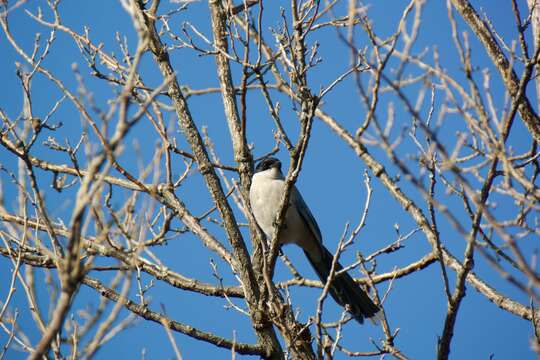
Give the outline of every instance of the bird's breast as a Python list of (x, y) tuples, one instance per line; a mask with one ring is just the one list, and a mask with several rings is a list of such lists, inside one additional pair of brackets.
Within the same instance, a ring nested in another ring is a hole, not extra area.
[[(265, 234), (268, 240), (272, 238), (274, 229), (273, 226), (281, 201), (285, 187), (285, 182), (281, 179), (259, 176), (256, 174), (253, 179), (250, 191), (250, 201), (254, 216), (257, 222)], [(294, 197), (295, 188), (293, 186), (288, 207), (280, 234), (279, 242), (283, 244), (295, 243), (305, 249), (308, 245), (303, 242), (310, 242), (312, 235), (295, 207), (291, 205), (291, 201)]]
[(267, 237), (272, 237), (273, 222), (277, 213), (283, 192), (284, 188), (284, 181), (277, 179), (271, 179), (264, 177), (255, 175), (252, 184), (250, 191), (250, 201), (254, 216), (257, 222)]

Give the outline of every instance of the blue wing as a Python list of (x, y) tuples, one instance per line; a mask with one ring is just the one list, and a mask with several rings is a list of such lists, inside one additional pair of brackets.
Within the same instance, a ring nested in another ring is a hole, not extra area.
[(322, 243), (322, 237), (321, 232), (317, 223), (314, 217), (309, 208), (302, 197), (299, 191), (298, 191), (295, 186), (292, 190), (292, 203), (296, 206), (297, 210), (305, 223), (307, 224), (309, 228), (312, 232), (319, 243)]

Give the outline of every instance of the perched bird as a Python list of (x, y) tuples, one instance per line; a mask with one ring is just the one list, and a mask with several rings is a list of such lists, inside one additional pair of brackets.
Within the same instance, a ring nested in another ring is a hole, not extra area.
[[(331, 252), (324, 247), (320, 230), (316, 221), (297, 188), (293, 185), (289, 199), (289, 205), (285, 217), (279, 240), (280, 244), (288, 244), (293, 243), (301, 247), (322, 282), (326, 283), (331, 270), (333, 256)], [(281, 170), (281, 163), (277, 158), (269, 157), (259, 162), (254, 173), (250, 190), (250, 202), (253, 213), (258, 224), (269, 240), (273, 234), (273, 225), (285, 187), (285, 179)], [(337, 303), (346, 308), (357, 321), (362, 324), (365, 317), (369, 318), (375, 324), (381, 319), (382, 315), (379, 308), (359, 286), (354, 281), (349, 274), (345, 272), (333, 278), (329, 291), (331, 295)], [(342, 265), (336, 263), (336, 272), (342, 269)]]

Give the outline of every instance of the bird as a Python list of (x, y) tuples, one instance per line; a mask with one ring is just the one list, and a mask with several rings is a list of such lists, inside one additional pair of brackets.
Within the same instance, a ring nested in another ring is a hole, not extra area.
[[(321, 231), (312, 213), (294, 184), (290, 190), (289, 203), (278, 239), (280, 245), (295, 244), (301, 248), (321, 281), (325, 284), (330, 274), (334, 255), (323, 245)], [(275, 219), (279, 208), (286, 184), (281, 168), (281, 161), (274, 157), (266, 157), (258, 162), (253, 175), (249, 195), (250, 205), (255, 219), (268, 241), (272, 238)], [(329, 293), (336, 302), (347, 310), (361, 325), (366, 317), (376, 324), (382, 320), (382, 311), (371, 299), (367, 294), (352, 278), (347, 272), (343, 272), (333, 278), (329, 288)], [(335, 274), (343, 269), (342, 264), (336, 263)]]

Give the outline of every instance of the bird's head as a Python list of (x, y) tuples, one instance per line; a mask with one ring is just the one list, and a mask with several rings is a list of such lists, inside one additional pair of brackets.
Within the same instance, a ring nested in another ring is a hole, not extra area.
[(271, 157), (267, 157), (263, 159), (257, 164), (257, 165), (255, 169), (255, 173), (257, 173), (269, 170), (273, 170), (273, 172), (281, 173), (281, 163), (277, 158)]

